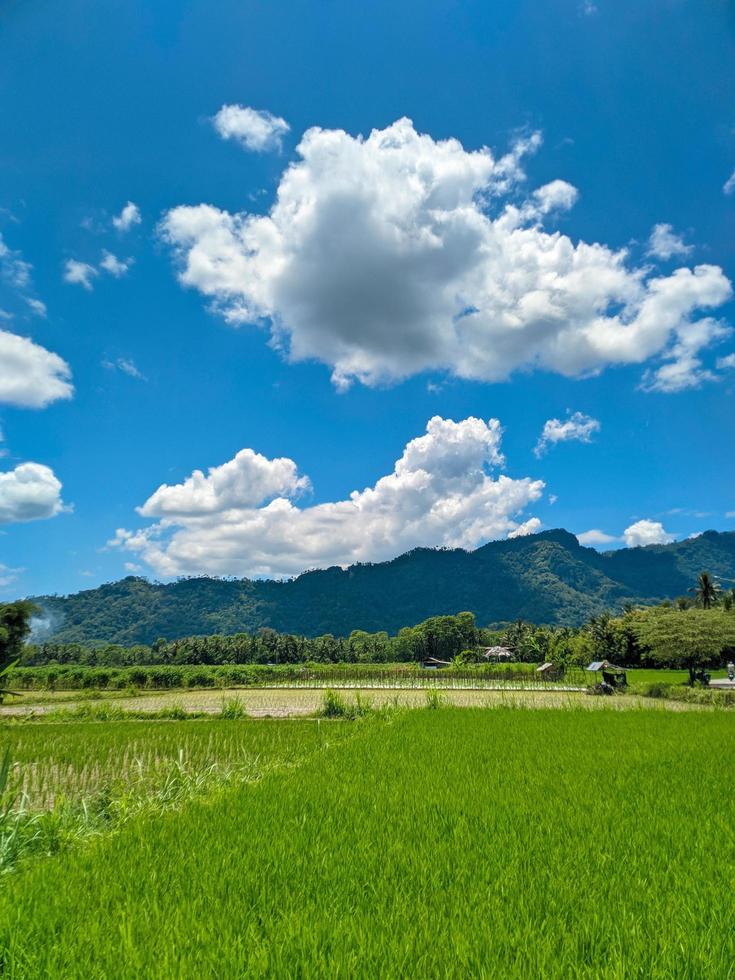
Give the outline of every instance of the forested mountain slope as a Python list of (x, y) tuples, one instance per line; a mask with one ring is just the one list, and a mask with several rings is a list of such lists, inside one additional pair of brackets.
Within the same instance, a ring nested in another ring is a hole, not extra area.
[(735, 533), (707, 532), (697, 538), (672, 544), (602, 553), (580, 546), (575, 536), (563, 530), (553, 530), (526, 537), (490, 543), (474, 551), (417, 549), (388, 562), (307, 572), (287, 582), (192, 578), (164, 585), (133, 577), (65, 597), (47, 596), (35, 598), (47, 616), (43, 637), (70, 642), (151, 643), (160, 637), (171, 639), (187, 635), (252, 631), (262, 627), (312, 636), (328, 633), (345, 636), (354, 629), (395, 631), (433, 615), (471, 610), (482, 625), (521, 618), (538, 623), (577, 625), (594, 613), (618, 609), (627, 601), (645, 603), (684, 594), (703, 569), (722, 578), (724, 586), (735, 584)]

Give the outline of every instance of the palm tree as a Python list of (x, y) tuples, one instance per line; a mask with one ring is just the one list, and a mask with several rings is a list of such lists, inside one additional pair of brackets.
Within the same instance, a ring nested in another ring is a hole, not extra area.
[(707, 609), (711, 608), (718, 600), (720, 595), (720, 590), (717, 583), (708, 572), (703, 572), (698, 576), (697, 586), (689, 590), (695, 594), (696, 600), (702, 608)]

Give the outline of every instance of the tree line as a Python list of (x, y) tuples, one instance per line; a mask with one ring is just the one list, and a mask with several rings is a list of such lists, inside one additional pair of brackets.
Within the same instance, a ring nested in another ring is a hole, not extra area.
[(26, 601), (0, 605), (0, 671), (16, 660), (20, 666), (71, 665), (108, 668), (145, 666), (345, 664), (417, 663), (431, 657), (458, 665), (482, 662), (484, 647), (501, 646), (508, 648), (514, 661), (529, 663), (550, 662), (557, 666), (583, 665), (592, 660), (608, 660), (623, 666), (665, 666), (687, 668), (693, 681), (699, 670), (735, 658), (735, 589), (725, 593), (705, 571), (687, 596), (652, 607), (627, 607), (620, 616), (597, 615), (579, 628), (538, 626), (518, 620), (494, 629), (478, 627), (472, 612), (431, 617), (416, 625), (402, 628), (395, 634), (357, 630), (342, 638), (327, 634), (313, 638), (262, 628), (255, 632), (224, 635), (192, 636), (127, 647), (115, 644), (87, 645), (55, 642), (27, 643), (34, 606)]

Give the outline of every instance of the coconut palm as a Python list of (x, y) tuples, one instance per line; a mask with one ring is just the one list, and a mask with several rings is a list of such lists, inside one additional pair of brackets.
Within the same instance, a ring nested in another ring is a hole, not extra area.
[(689, 591), (694, 593), (696, 600), (701, 607), (705, 609), (709, 609), (718, 601), (720, 594), (720, 589), (717, 583), (708, 572), (703, 572), (698, 576), (697, 586)]

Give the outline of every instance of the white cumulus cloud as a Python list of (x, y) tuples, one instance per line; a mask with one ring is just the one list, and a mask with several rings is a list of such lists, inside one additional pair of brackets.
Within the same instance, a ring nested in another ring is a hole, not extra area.
[(575, 412), (562, 421), (556, 418), (549, 419), (545, 423), (534, 452), (537, 457), (541, 457), (550, 448), (560, 442), (574, 441), (589, 443), (595, 433), (600, 431), (601, 426), (598, 420), (579, 412)]
[[(519, 369), (543, 369), (571, 377), (590, 376), (611, 365), (640, 364), (661, 356), (691, 375), (695, 385), (709, 378), (696, 361), (696, 312), (720, 306), (732, 295), (730, 282), (718, 266), (704, 264), (656, 276), (648, 267), (631, 265), (627, 253), (544, 229), (547, 213), (572, 205), (577, 191), (557, 180), (519, 199), (523, 155), (536, 149), (541, 139), (536, 133), (499, 158), (486, 148), (467, 152), (456, 139), (440, 140), (418, 133), (407, 118), (362, 138), (337, 130), (310, 128), (297, 146), (298, 159), (285, 169), (269, 214), (231, 213), (208, 204), (175, 207), (164, 216), (160, 233), (173, 248), (181, 284), (198, 289), (229, 322), (269, 325), (273, 342), (292, 360), (316, 359), (330, 366), (335, 384), (343, 386), (356, 379), (366, 384), (399, 380), (422, 371), (441, 370), (466, 379), (499, 381)], [(662, 383), (648, 387), (672, 391), (683, 385)]]
[(126, 274), (131, 266), (134, 262), (134, 258), (120, 259), (105, 249), (100, 264), (100, 268), (116, 278), (120, 278)]
[(40, 408), (56, 400), (70, 398), (73, 393), (70, 368), (62, 358), (30, 340), (0, 329), (0, 402), (21, 407)]
[(142, 220), (140, 209), (135, 203), (128, 201), (121, 211), (120, 214), (112, 218), (112, 224), (119, 232), (125, 232), (134, 226), (140, 224)]
[(73, 259), (67, 259), (64, 265), (63, 279), (66, 283), (80, 285), (86, 290), (91, 291), (93, 288), (93, 281), (99, 274), (98, 270), (93, 266), (87, 263)]
[(280, 150), (283, 138), (290, 128), (285, 120), (268, 112), (238, 105), (232, 104), (223, 106), (213, 118), (212, 122), (219, 135), (224, 139), (234, 139), (246, 149), (255, 152), (265, 152), (271, 150)]
[(227, 510), (257, 507), (266, 500), (278, 497), (292, 497), (311, 488), (308, 479), (298, 474), (296, 463), (287, 458), (269, 459), (249, 449), (242, 449), (231, 461), (216, 467), (210, 467), (206, 476), (198, 469), (180, 485), (161, 485), (139, 510), (140, 515), (151, 517), (186, 517), (220, 513)]
[(157, 522), (140, 531), (118, 530), (111, 544), (130, 550), (162, 576), (195, 573), (286, 576), (311, 568), (388, 559), (417, 546), (474, 547), (490, 539), (516, 533), (531, 533), (540, 525), (532, 519), (520, 523), (515, 519), (543, 494), (544, 482), (490, 473), (503, 466), (500, 422), (470, 417), (458, 422), (436, 416), (427, 423), (426, 434), (409, 442), (391, 472), (366, 489), (352, 492), (346, 500), (301, 506), (295, 500), (310, 486), (291, 459), (269, 460), (248, 448), (224, 465), (195, 472), (180, 485), (160, 487), (138, 511)]
[(666, 531), (660, 522), (644, 519), (638, 521), (626, 528), (623, 534), (623, 539), (627, 547), (636, 547), (657, 544), (667, 544), (675, 540), (674, 536)]
[(507, 538), (512, 539), (522, 537), (537, 533), (542, 528), (542, 522), (537, 518), (533, 517), (522, 523), (508, 533)]
[(612, 543), (621, 540), (618, 538), (608, 534), (598, 529), (594, 528), (576, 535), (580, 544), (587, 547), (593, 547)]
[(12, 470), (0, 473), (0, 524), (29, 521), (53, 517), (65, 509), (61, 496), (62, 485), (50, 467), (30, 461), (17, 466)]
[(705, 382), (717, 380), (717, 374), (704, 366), (700, 355), (702, 351), (724, 339), (732, 333), (728, 325), (711, 317), (704, 317), (689, 323), (679, 331), (676, 341), (671, 347), (663, 364), (656, 369), (649, 369), (644, 372), (641, 384), (643, 390), (670, 393), (697, 387)]
[(648, 241), (648, 254), (666, 261), (673, 257), (683, 257), (687, 255), (693, 250), (693, 246), (685, 244), (682, 235), (675, 233), (672, 225), (665, 223), (659, 223), (654, 226)]

